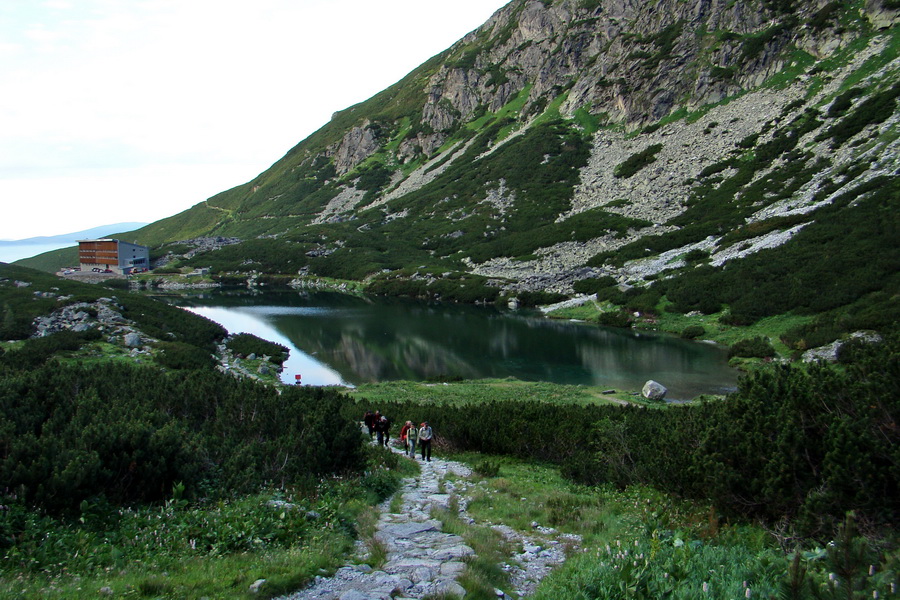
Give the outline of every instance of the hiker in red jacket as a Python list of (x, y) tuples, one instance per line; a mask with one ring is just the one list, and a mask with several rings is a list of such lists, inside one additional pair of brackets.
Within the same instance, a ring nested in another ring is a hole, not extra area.
[(404, 445), (405, 453), (409, 455), (409, 445), (408, 434), (411, 429), (413, 429), (412, 421), (406, 421), (406, 422), (401, 429), (400, 434), (400, 439)]

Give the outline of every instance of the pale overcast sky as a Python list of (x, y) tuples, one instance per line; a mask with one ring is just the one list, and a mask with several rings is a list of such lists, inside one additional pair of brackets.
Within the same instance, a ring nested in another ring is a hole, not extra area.
[(66, 233), (117, 222), (152, 221), (175, 214), (219, 192), (252, 179), (330, 119), (331, 113), (370, 98), (483, 23), (509, 0), (56, 0), (1, 0), (0, 5), (0, 163), (0, 240)]

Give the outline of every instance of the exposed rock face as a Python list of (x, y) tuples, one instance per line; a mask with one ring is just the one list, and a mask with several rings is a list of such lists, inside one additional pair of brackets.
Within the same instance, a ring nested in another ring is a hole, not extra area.
[(353, 128), (346, 134), (337, 147), (334, 154), (334, 160), (335, 168), (338, 174), (344, 174), (348, 172), (374, 153), (380, 148), (376, 132), (368, 121), (361, 126)]
[[(401, 164), (421, 153), (429, 157), (455, 128), (473, 118), (479, 110), (496, 112), (530, 85), (524, 113), (536, 114), (565, 89), (570, 90), (559, 111), (569, 117), (582, 107), (595, 114), (606, 113), (611, 121), (632, 124), (657, 120), (672, 112), (683, 98), (689, 98), (691, 107), (719, 101), (763, 80), (782, 67), (780, 54), (791, 34), (775, 35), (753, 56), (742, 55), (740, 43), (734, 40), (712, 46), (695, 32), (702, 29), (726, 31), (736, 35), (761, 31), (772, 25), (770, 13), (759, 2), (737, 3), (726, 0), (700, 0), (693, 2), (664, 0), (649, 11), (644, 2), (615, 0), (588, 12), (580, 0), (565, 0), (548, 5), (537, 0), (510, 3), (451, 49), (452, 59), (440, 67), (427, 83), (426, 98), (419, 119), (425, 130), (402, 142), (396, 153)], [(369, 121), (353, 127), (333, 150), (337, 174), (346, 173), (380, 149), (379, 137)], [(825, 53), (841, 43), (814, 38)], [(891, 17), (873, 9), (882, 21)]]
[[(526, 112), (569, 87), (570, 91), (560, 110), (565, 116), (584, 106), (596, 113), (607, 112), (613, 121), (628, 123), (659, 120), (673, 110), (680, 98), (690, 97), (696, 106), (716, 101), (739, 91), (738, 80), (751, 80), (775, 67), (787, 37), (776, 37), (750, 61), (740, 55), (737, 41), (710, 47), (696, 32), (702, 28), (745, 34), (766, 28), (770, 15), (753, 3), (737, 3), (720, 0), (689, 2), (664, 0), (648, 11), (644, 2), (610, 1), (589, 12), (579, 0), (567, 0), (549, 5), (539, 1), (511, 3), (496, 14), (485, 26), (463, 39), (456, 47), (463, 48), (487, 37), (495, 41), (488, 51), (468, 60), (465, 52), (457, 63), (440, 70), (430, 81), (430, 93), (421, 117), (437, 131), (448, 130), (458, 119), (467, 120), (480, 105), (495, 112), (531, 83)], [(717, 78), (710, 75), (710, 66), (735, 67), (737, 77)], [(706, 68), (686, 68), (703, 63)]]
[(886, 29), (896, 24), (900, 18), (900, 10), (885, 8), (883, 0), (866, 0), (865, 6), (863, 10), (866, 16), (875, 28), (880, 29)]

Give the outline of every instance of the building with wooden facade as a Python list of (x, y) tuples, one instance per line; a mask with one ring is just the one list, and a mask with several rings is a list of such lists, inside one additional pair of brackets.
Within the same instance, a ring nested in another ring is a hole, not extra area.
[(97, 239), (93, 240), (79, 240), (79, 264), (82, 272), (89, 271), (110, 272), (125, 274), (147, 270), (150, 262), (148, 247), (129, 243), (114, 239)]

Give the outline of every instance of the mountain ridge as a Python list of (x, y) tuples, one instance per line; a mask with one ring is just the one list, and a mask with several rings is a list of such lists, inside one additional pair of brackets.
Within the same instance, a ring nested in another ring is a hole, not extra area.
[[(667, 298), (680, 311), (726, 312), (736, 323), (796, 310), (818, 313), (870, 301), (872, 293), (896, 294), (897, 246), (891, 240), (896, 206), (898, 61), (897, 4), (891, 0), (801, 3), (790, 1), (661, 0), (651, 5), (627, 0), (513, 0), (479, 28), (384, 91), (341, 112), (253, 180), (134, 233), (139, 241), (171, 252), (169, 265), (208, 266), (231, 277), (260, 272), (366, 281), (369, 291), (468, 301), (499, 301), (527, 294), (565, 295), (593, 293), (631, 310), (634, 296), (645, 296), (641, 312), (660, 309), (651, 299)], [(184, 241), (213, 236), (241, 238), (242, 243), (187, 256)], [(840, 229), (879, 257), (871, 262), (834, 240)], [(776, 305), (752, 292), (757, 289), (792, 298)], [(887, 215), (880, 229), (868, 222), (868, 213)], [(829, 274), (816, 255), (836, 255)], [(832, 298), (814, 309), (804, 294)], [(703, 300), (697, 298), (700, 283), (714, 287)], [(749, 300), (728, 288), (749, 286)], [(879, 283), (858, 286), (859, 272)], [(756, 265), (760, 253), (775, 270)]]

